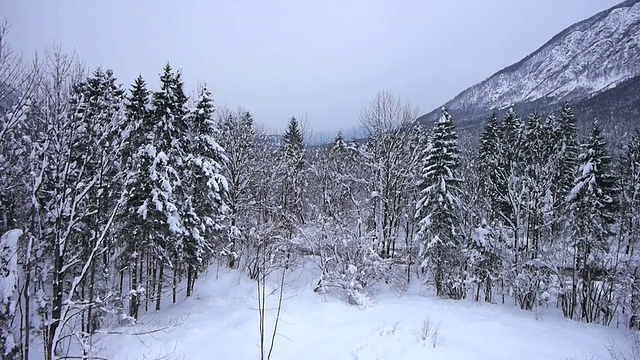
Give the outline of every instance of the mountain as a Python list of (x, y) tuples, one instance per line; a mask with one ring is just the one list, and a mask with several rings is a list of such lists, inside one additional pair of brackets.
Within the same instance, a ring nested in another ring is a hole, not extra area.
[[(626, 96), (625, 105), (639, 106), (640, 92), (636, 91), (632, 94), (622, 93), (618, 89), (638, 89), (640, 70), (640, 0), (628, 0), (571, 26), (558, 34), (537, 50), (518, 62), (501, 70), (485, 80), (465, 90), (444, 105), (457, 120), (469, 126), (488, 115), (493, 110), (499, 111), (516, 104), (518, 109), (534, 109), (548, 112), (566, 101), (572, 103), (580, 115), (585, 115), (584, 109), (579, 109), (578, 105), (589, 108), (589, 114), (609, 114), (605, 118), (610, 118), (618, 96)], [(439, 115), (439, 108), (417, 119), (424, 123), (434, 121)], [(630, 114), (639, 112), (637, 107), (629, 110)]]

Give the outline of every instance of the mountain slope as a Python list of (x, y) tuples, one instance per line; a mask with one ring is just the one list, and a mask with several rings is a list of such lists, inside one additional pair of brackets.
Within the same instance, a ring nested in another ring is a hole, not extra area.
[[(536, 103), (540, 108), (566, 101), (575, 103), (611, 89), (628, 80), (640, 75), (640, 0), (628, 0), (612, 8), (597, 14), (590, 18), (575, 24), (558, 34), (537, 50), (520, 61), (498, 72), (482, 82), (473, 86), (459, 94), (445, 105), (455, 117), (462, 121), (474, 120), (492, 110), (505, 108), (513, 104), (528, 103)], [(438, 113), (437, 109), (419, 119), (424, 122), (434, 119)]]

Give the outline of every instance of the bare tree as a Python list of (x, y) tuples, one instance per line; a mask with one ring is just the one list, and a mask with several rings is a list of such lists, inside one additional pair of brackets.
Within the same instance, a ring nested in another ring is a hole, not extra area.
[(407, 205), (406, 196), (415, 191), (416, 165), (420, 158), (417, 152), (418, 148), (412, 150), (408, 148), (417, 116), (418, 110), (408, 102), (404, 102), (390, 91), (386, 90), (378, 93), (372, 102), (362, 111), (361, 122), (365, 129), (369, 140), (367, 144), (365, 155), (365, 163), (369, 166), (370, 178), (369, 185), (373, 211), (372, 219), (376, 246), (376, 250), (382, 257), (394, 257), (396, 250), (396, 242), (402, 230), (410, 226), (414, 216), (402, 216)]

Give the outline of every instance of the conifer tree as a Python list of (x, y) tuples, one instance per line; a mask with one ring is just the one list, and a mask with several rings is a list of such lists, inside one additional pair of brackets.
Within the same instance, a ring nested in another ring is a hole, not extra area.
[(421, 197), (417, 205), (417, 216), (420, 220), (420, 235), (423, 240), (422, 250), (423, 264), (429, 267), (433, 274), (437, 295), (442, 296), (446, 295), (452, 298), (459, 299), (465, 295), (463, 270), (465, 261), (462, 255), (464, 246), (459, 225), (459, 195), (461, 179), (458, 172), (460, 164), (457, 136), (451, 117), (444, 108), (440, 119), (436, 124), (431, 135), (431, 146), (426, 154), (421, 182), (419, 188)]
[[(580, 308), (580, 318), (587, 322), (600, 321), (602, 305), (598, 300), (602, 294), (596, 294), (602, 289), (594, 286), (595, 274), (603, 271), (605, 256), (610, 248), (610, 241), (613, 234), (611, 226), (615, 221), (615, 214), (617, 210), (616, 187), (616, 179), (600, 128), (596, 121), (587, 142), (583, 146), (583, 151), (579, 157), (580, 165), (573, 188), (567, 198), (571, 205), (572, 216), (574, 220), (573, 225), (574, 259), (575, 257), (574, 270), (579, 278), (574, 277), (574, 288), (578, 293), (578, 304)], [(605, 313), (605, 322), (610, 320)]]
[(283, 135), (283, 144), (282, 149), (283, 159), (295, 168), (298, 168), (304, 166), (305, 154), (303, 134), (298, 121), (295, 117), (292, 117), (289, 122), (286, 130)]
[(287, 232), (291, 237), (294, 224), (304, 224), (305, 220), (304, 206), (303, 205), (305, 186), (305, 169), (306, 165), (304, 139), (298, 120), (292, 116), (283, 135), (280, 156), (281, 165), (279, 183), (280, 181), (279, 207), (281, 210), (281, 216)]
[(553, 177), (553, 164), (551, 160), (555, 150), (553, 144), (549, 139), (553, 139), (555, 135), (550, 117), (543, 118), (541, 114), (534, 112), (528, 119), (522, 136), (525, 144), (522, 149), (523, 174), (527, 189), (526, 236), (528, 240), (524, 246), (529, 259), (536, 259), (539, 254), (541, 238), (548, 238), (548, 229), (546, 225), (552, 221), (549, 217), (553, 210), (553, 205), (550, 200)]
[(513, 228), (517, 227), (517, 211), (513, 198), (513, 193), (515, 188), (519, 187), (516, 183), (520, 181), (519, 176), (520, 169), (519, 166), (521, 123), (520, 119), (512, 107), (510, 108), (505, 115), (504, 119), (499, 128), (500, 140), (499, 154), (497, 164), (498, 174), (495, 186), (499, 204), (498, 209), (501, 218)]
[(502, 180), (500, 157), (501, 145), (500, 140), (501, 136), (500, 131), (500, 126), (497, 114), (494, 112), (489, 118), (480, 137), (480, 142), (479, 159), (481, 176), (483, 179), (480, 184), (482, 185), (485, 197), (485, 202), (489, 205), (490, 213), (484, 215), (495, 219), (499, 217), (498, 209), (500, 208), (501, 204), (500, 198), (501, 196), (500, 192)]
[(150, 92), (147, 88), (144, 80), (140, 74), (135, 80), (130, 90), (130, 94), (127, 98), (126, 109), (126, 120), (122, 125), (123, 157), (122, 165), (125, 168), (132, 165), (133, 158), (141, 145), (145, 143), (147, 137), (152, 135), (152, 127), (150, 103)]
[(519, 152), (518, 169), (516, 176), (520, 178), (519, 184), (522, 184), (522, 195), (518, 199), (522, 211), (514, 212), (518, 217), (519, 233), (522, 237), (519, 248), (514, 249), (515, 254), (520, 261), (516, 268), (517, 274), (515, 281), (516, 299), (522, 309), (530, 310), (541, 301), (547, 285), (551, 282), (549, 269), (545, 264), (545, 254), (543, 250), (548, 249), (548, 243), (544, 243), (550, 236), (550, 228), (548, 224), (552, 223), (553, 207), (551, 188), (553, 180), (553, 167), (552, 156), (554, 152), (554, 143), (548, 140), (555, 138), (551, 117), (543, 117), (539, 112), (532, 112), (520, 133), (522, 145)]
[(119, 225), (120, 237), (123, 248), (121, 264), (130, 264), (131, 272), (131, 277), (129, 307), (129, 316), (138, 319), (138, 311), (141, 301), (141, 289), (147, 288), (149, 284), (143, 284), (145, 255), (150, 257), (150, 253), (144, 253), (153, 243), (153, 225), (143, 215), (146, 208), (146, 201), (151, 191), (151, 180), (148, 174), (153, 161), (146, 151), (148, 145), (152, 143), (154, 122), (150, 111), (150, 93), (147, 89), (145, 81), (140, 75), (135, 81), (130, 91), (126, 107), (126, 120), (122, 132), (123, 154), (122, 167), (126, 175), (125, 183), (126, 195), (125, 202), (119, 215)]
[[(157, 279), (156, 288), (150, 291), (155, 295), (156, 310), (160, 309), (165, 263), (172, 264), (174, 273), (174, 291), (177, 284), (177, 269), (183, 249), (183, 237), (185, 233), (181, 210), (187, 196), (182, 180), (187, 162), (186, 156), (189, 144), (188, 131), (185, 117), (187, 99), (184, 95), (180, 78), (174, 72), (168, 63), (160, 76), (161, 86), (160, 90), (154, 93), (152, 101), (153, 109), (149, 115), (149, 130), (143, 120), (143, 130), (149, 132), (144, 143), (138, 148), (136, 173), (131, 177), (139, 179), (131, 181), (128, 187), (131, 196), (131, 192), (139, 192), (136, 196), (139, 206), (132, 204), (144, 223), (143, 229), (149, 241), (146, 251), (155, 264), (153, 277)], [(141, 187), (135, 186), (140, 183), (145, 185)], [(147, 292), (149, 287), (153, 283), (148, 283)]]
[(216, 141), (219, 133), (213, 119), (215, 108), (208, 89), (203, 86), (200, 90), (199, 97), (194, 107), (187, 116), (187, 121), (191, 134), (188, 158), (189, 165), (183, 175), (186, 180), (182, 186), (187, 193), (182, 206), (182, 216), (185, 228), (184, 241), (184, 260), (187, 266), (187, 296), (191, 295), (197, 271), (205, 265), (205, 261), (216, 247), (219, 251), (222, 247), (212, 241), (222, 231), (224, 218), (227, 212), (227, 194), (228, 186), (226, 178), (222, 175), (223, 165), (227, 160), (224, 150)]
[(575, 176), (575, 171), (579, 168), (578, 159), (580, 148), (578, 141), (577, 119), (571, 106), (567, 103), (562, 107), (559, 117), (559, 132), (560, 138), (557, 145), (557, 150), (558, 162), (554, 188), (555, 192), (556, 206), (561, 212), (568, 209), (568, 205), (564, 200), (573, 187), (573, 183)]

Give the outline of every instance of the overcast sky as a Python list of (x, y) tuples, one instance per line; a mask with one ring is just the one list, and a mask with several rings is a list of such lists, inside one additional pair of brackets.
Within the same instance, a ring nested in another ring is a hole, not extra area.
[(195, 88), (198, 82), (206, 82), (219, 105), (235, 108), (241, 106), (251, 111), (255, 119), (273, 129), (282, 129), (290, 116), (305, 115), (311, 127), (318, 132), (345, 130), (358, 126), (360, 112), (380, 89), (389, 89), (420, 108), (422, 114), (440, 106), (463, 90), (529, 54), (566, 27), (616, 4), (618, 0), (412, 0), (307, 1), (301, 0), (205, 0), (191, 1), (169, 0), (56, 0), (0, 0), (0, 12), (12, 25), (9, 41), (12, 47), (28, 56), (55, 43), (75, 52), (89, 67), (111, 68), (126, 88), (140, 73), (154, 89), (158, 83), (158, 75), (166, 61), (182, 69), (188, 90)]

